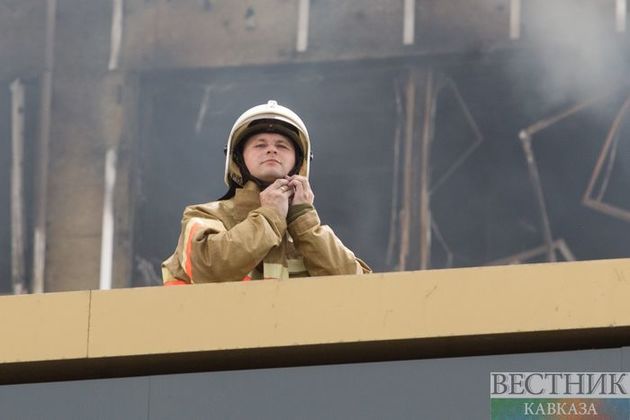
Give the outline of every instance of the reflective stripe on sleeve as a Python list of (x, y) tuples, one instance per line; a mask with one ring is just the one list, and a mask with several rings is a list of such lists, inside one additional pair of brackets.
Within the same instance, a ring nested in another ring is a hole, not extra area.
[(216, 233), (226, 231), (225, 226), (218, 220), (195, 217), (190, 219), (186, 225), (184, 233), (184, 244), (181, 261), (181, 266), (192, 282), (192, 261), (191, 257), (192, 247), (192, 242), (194, 239), (196, 234), (202, 229), (211, 229)]

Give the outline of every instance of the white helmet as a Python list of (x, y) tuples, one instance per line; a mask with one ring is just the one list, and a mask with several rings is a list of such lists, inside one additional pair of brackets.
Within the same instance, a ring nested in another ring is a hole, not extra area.
[(263, 132), (273, 132), (285, 135), (295, 143), (297, 157), (302, 160), (295, 163), (299, 168), (298, 174), (308, 178), (311, 154), (310, 139), (305, 125), (299, 116), (289, 109), (280, 105), (275, 100), (270, 100), (265, 104), (255, 106), (244, 112), (235, 122), (229, 135), (226, 147), (226, 158), (224, 178), (225, 183), (230, 187), (230, 180), (238, 185), (243, 186), (243, 175), (237, 163), (233, 158), (234, 152), (243, 141), (255, 134)]

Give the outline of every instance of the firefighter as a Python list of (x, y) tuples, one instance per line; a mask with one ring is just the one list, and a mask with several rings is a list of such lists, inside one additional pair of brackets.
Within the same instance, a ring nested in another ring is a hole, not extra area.
[(310, 139), (305, 125), (297, 114), (273, 100), (245, 111), (236, 121), (231, 130), (225, 150), (226, 157), (224, 179), (228, 187), (227, 193), (217, 201), (187, 207), (184, 212), (179, 240), (174, 254), (162, 263), (163, 280), (165, 285), (267, 279), (285, 279), (291, 277), (370, 273), (371, 269), (343, 245), (328, 226), (322, 225), (313, 204), (314, 196), (308, 179), (311, 155)]

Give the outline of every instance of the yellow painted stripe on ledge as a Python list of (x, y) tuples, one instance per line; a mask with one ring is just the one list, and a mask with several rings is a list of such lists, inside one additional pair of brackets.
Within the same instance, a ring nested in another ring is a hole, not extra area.
[(236, 350), (316, 344), (371, 342), (402, 339), (419, 340), (440, 337), (476, 336), (490, 334), (630, 327), (630, 259), (458, 269), (383, 274), (243, 282), (173, 287), (159, 287), (7, 297), (0, 297), (1, 334), (0, 363), (75, 358), (93, 358), (223, 350)]

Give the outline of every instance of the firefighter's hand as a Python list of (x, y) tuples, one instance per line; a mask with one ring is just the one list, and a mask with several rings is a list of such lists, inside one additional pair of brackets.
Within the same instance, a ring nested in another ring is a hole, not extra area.
[(294, 175), (290, 177), (286, 177), (289, 186), (294, 192), (291, 205), (308, 204), (313, 205), (314, 199), (314, 194), (312, 190), (309, 181), (305, 176)]
[(260, 193), (260, 198), (261, 206), (273, 208), (279, 213), (282, 218), (286, 218), (288, 210), (290, 196), (293, 194), (293, 188), (289, 186), (289, 181), (286, 179), (277, 179), (277, 180)]

